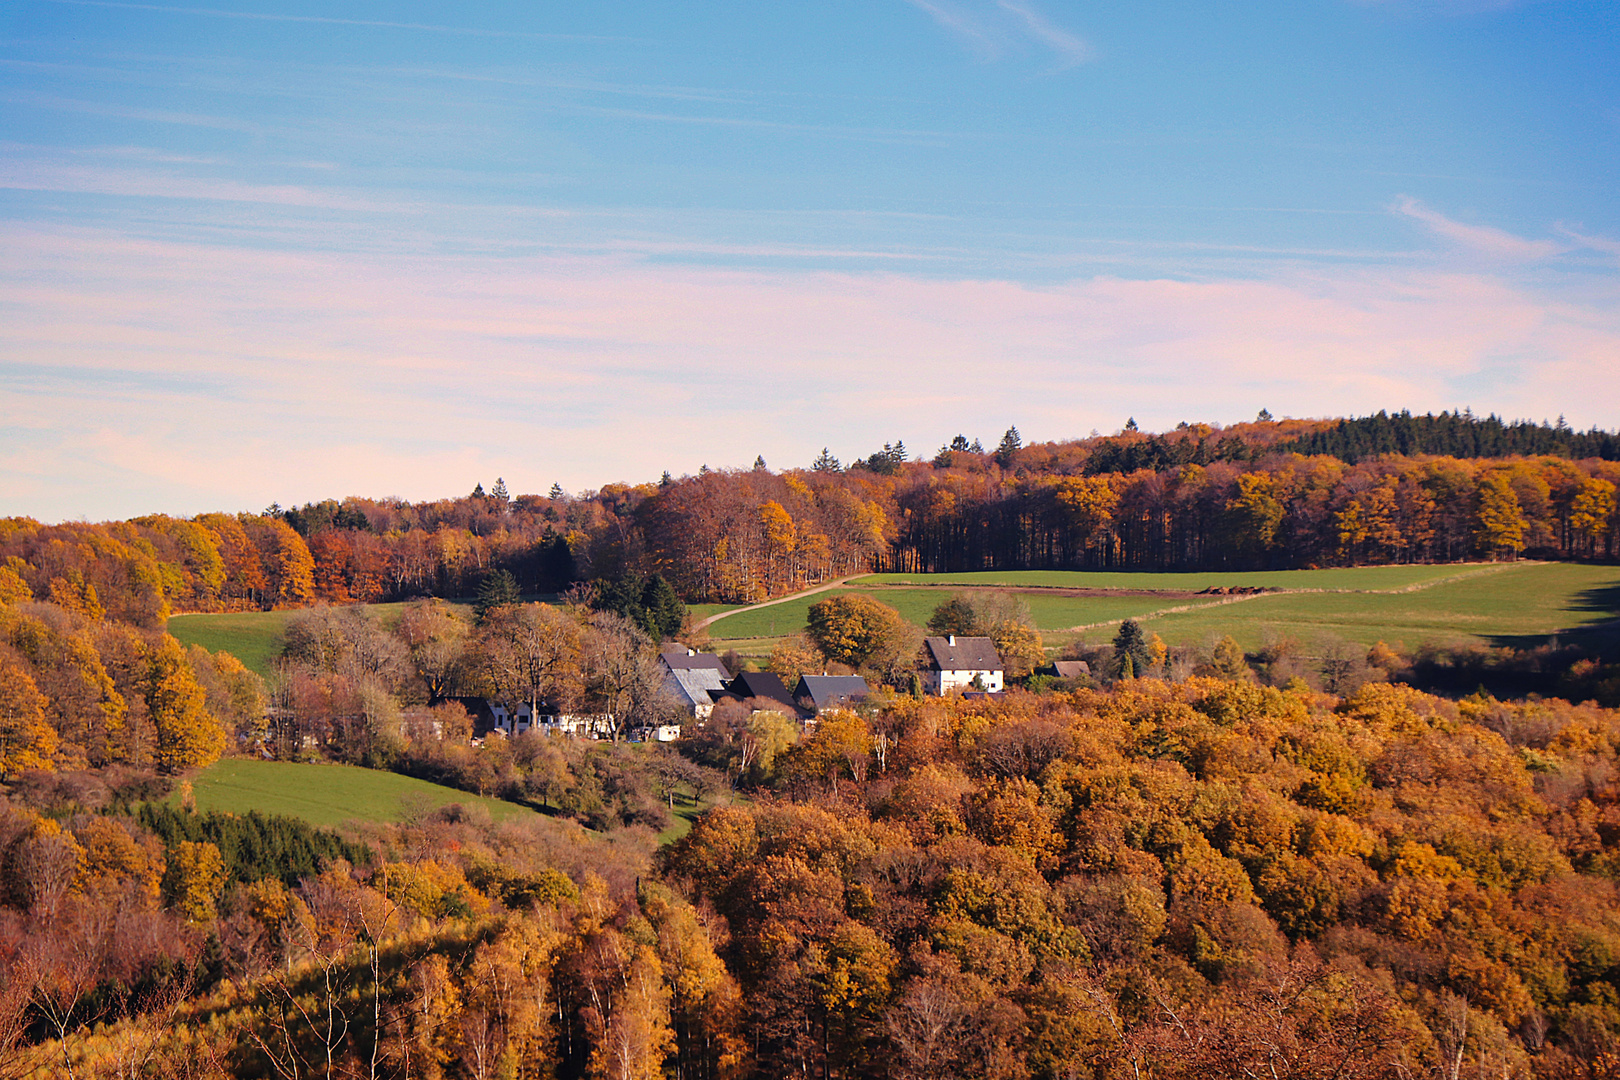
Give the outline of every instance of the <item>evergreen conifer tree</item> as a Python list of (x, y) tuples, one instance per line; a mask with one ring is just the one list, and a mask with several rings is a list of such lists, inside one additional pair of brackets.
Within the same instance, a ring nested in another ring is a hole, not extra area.
[(1022, 440), (1016, 426), (1012, 426), (1005, 432), (996, 452), (996, 461), (1004, 468), (1009, 468), (1012, 464), (1017, 451), (1022, 448)]
[(1133, 678), (1148, 670), (1152, 664), (1151, 649), (1138, 623), (1134, 620), (1123, 621), (1113, 641), (1115, 670), (1120, 678)]
[(506, 569), (497, 569), (487, 574), (480, 585), (475, 607), (476, 618), (480, 624), (484, 621), (489, 612), (499, 607), (514, 605), (521, 602), (521, 596), (518, 584), (514, 576)]
[(840, 460), (831, 454), (825, 446), (822, 451), (812, 464), (812, 471), (834, 473), (842, 471)]

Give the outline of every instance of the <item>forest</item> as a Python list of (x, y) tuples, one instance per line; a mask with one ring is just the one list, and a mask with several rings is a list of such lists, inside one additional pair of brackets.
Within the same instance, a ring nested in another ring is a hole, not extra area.
[(641, 484), (614, 483), (581, 494), (511, 495), (500, 482), (465, 497), (418, 503), (352, 497), (257, 513), (208, 513), (187, 520), (155, 514), (120, 522), (44, 524), (23, 518), (0, 519), (0, 591), (107, 614), (120, 622), (155, 629), (172, 612), (297, 608), (315, 603), (471, 596), (492, 571), (506, 571), (525, 595), (547, 595), (663, 577), (686, 603), (744, 603), (871, 571), (935, 572), (992, 569), (1255, 569), (1516, 558), (1614, 558), (1620, 545), (1614, 436), (1451, 414), (1422, 418), (1381, 416), (1355, 421), (1258, 421), (1222, 429), (1198, 423), (1153, 436), (1130, 428), (1114, 436), (1024, 446), (1014, 428), (990, 451), (960, 435), (924, 462), (894, 443), (847, 467), (826, 451), (809, 468), (717, 470)]
[[(962, 437), (922, 462), (895, 442), (846, 468), (826, 451), (810, 469), (722, 471), (585, 493), (510, 496), (504, 484), (433, 504), (352, 498), (264, 512), (87, 524), (0, 523), (0, 1077), (817, 1078), (1588, 1077), (1620, 1074), (1620, 711), (1551, 697), (1434, 696), (1402, 683), (1414, 661), (1381, 645), (1306, 668), (1284, 653), (1169, 648), (1128, 622), (1078, 679), (1035, 674), (1048, 655), (1015, 596), (945, 597), (930, 627), (994, 638), (1017, 687), (1002, 696), (924, 698), (911, 678), (919, 631), (871, 597), (829, 597), (769, 660), (777, 674), (856, 669), (880, 688), (861, 705), (809, 718), (768, 702), (726, 701), (672, 746), (630, 742), (634, 728), (671, 719), (657, 649), (687, 629), (682, 602), (754, 599), (867, 570), (903, 566), (1265, 566), (1615, 555), (1617, 466), (1598, 433), (1510, 457), (1472, 455), (1502, 423), (1454, 417), (1337, 422), (1271, 421), (1025, 446), (1011, 430), (990, 452)], [(198, 809), (191, 781), (224, 754), (387, 769), (531, 808), (498, 822), (472, 804), (410, 805), (330, 830), (288, 817)], [(290, 610), (272, 678), (164, 632), (174, 611)], [(610, 717), (609, 739), (476, 736), (466, 704), (485, 697)], [(1454, 442), (1401, 455), (1361, 450), (1408, 428)], [(709, 808), (688, 830), (674, 819), (677, 797)], [(383, 616), (349, 601), (409, 599)], [(1610, 671), (1591, 659), (1567, 688)]]
[[(498, 825), (454, 805), (331, 833), (284, 818), (224, 817), (187, 808), (184, 780), (132, 767), (14, 774), (0, 818), (0, 953), (11, 977), (0, 995), (0, 1076), (768, 1077), (1582, 1077), (1611, 1075), (1620, 1061), (1619, 712), (1556, 701), (1447, 700), (1376, 680), (1343, 697), (1232, 676), (1123, 677), (1104, 686), (979, 700), (888, 697), (801, 730), (765, 713), (719, 715), (705, 745), (736, 794), (663, 849), (645, 821), (568, 812)], [(511, 741), (506, 769), (565, 808), (604, 774), (586, 777), (585, 741), (529, 733)]]

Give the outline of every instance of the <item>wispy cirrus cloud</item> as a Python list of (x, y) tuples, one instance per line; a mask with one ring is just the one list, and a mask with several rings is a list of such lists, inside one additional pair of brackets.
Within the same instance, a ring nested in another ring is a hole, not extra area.
[[(1605, 285), (1580, 302), (1548, 296), (1497, 273), (1343, 267), (1178, 281), (1089, 275), (1043, 286), (989, 277), (699, 267), (622, 254), (505, 258), (270, 251), (256, 246), (148, 241), (105, 230), (32, 228), (0, 225), (0, 498), (12, 511), (56, 518), (227, 509), (353, 493), (437, 497), (501, 475), (518, 490), (577, 489), (750, 461), (759, 452), (778, 468), (809, 461), (824, 443), (847, 458), (899, 433), (916, 446), (960, 432), (989, 437), (1014, 422), (1032, 438), (1061, 438), (1118, 426), (1128, 414), (1155, 428), (1193, 419), (1239, 420), (1263, 405), (1282, 415), (1315, 415), (1466, 406), (1513, 415), (1567, 415), (1578, 425), (1600, 422), (1620, 407), (1620, 388), (1608, 374), (1620, 345), (1620, 286)], [(716, 413), (743, 386), (756, 407)], [(1018, 371), (1018, 379), (984, 380), (984, 371)]]
[(1613, 256), (1620, 256), (1620, 240), (1591, 235), (1563, 225), (1557, 225), (1556, 231), (1580, 247)]
[(998, 0), (998, 7), (1018, 18), (1032, 37), (1049, 47), (1063, 62), (1063, 67), (1072, 67), (1092, 59), (1094, 54), (1090, 44), (1078, 36), (1057, 26), (1027, 3), (1010, 0)]
[(1428, 207), (1413, 197), (1401, 196), (1392, 208), (1394, 212), (1423, 224), (1432, 232), (1467, 250), (1494, 260), (1506, 262), (1536, 262), (1562, 254), (1568, 248), (1552, 241), (1527, 239), (1494, 227), (1468, 224), (1454, 220)]
[(1078, 35), (1059, 26), (1026, 0), (997, 0), (991, 5), (969, 5), (957, 0), (905, 0), (910, 4), (929, 15), (936, 23), (964, 42), (985, 61), (997, 60), (1020, 45), (1034, 44), (1050, 52), (1058, 59), (1060, 71), (1093, 59), (1094, 53), (1089, 43)]

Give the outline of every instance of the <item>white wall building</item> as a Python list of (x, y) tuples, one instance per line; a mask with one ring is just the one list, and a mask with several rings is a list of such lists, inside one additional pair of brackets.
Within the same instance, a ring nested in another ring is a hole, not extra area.
[(992, 640), (987, 637), (949, 636), (924, 639), (930, 662), (920, 675), (925, 692), (940, 696), (971, 689), (981, 689), (988, 692), (999, 692), (1004, 689), (1003, 664)]

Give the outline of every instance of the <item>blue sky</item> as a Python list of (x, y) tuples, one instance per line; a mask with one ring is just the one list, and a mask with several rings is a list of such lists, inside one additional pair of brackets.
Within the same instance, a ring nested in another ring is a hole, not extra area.
[(350, 494), (438, 497), (504, 476), (514, 491), (575, 490), (716, 466), (806, 464), (824, 444), (847, 459), (897, 438), (926, 453), (958, 432), (992, 441), (1011, 423), (1032, 440), (1205, 420), (1458, 407), (1613, 428), (1620, 403), (1620, 11), (1612, 3), (1312, 2), (1200, 5), (941, 0), (749, 4), (166, 4), (13, 0), (0, 7), (0, 494), (5, 511), (54, 519), (244, 508)]

